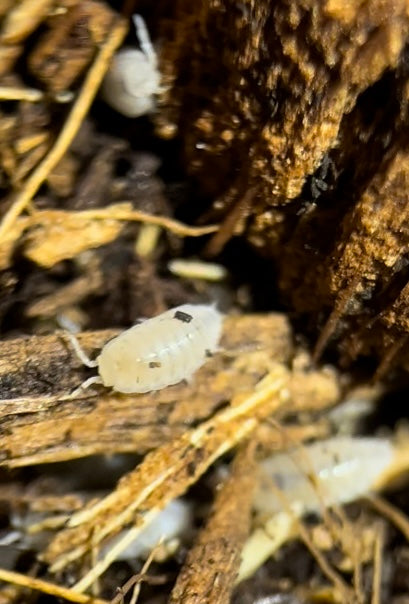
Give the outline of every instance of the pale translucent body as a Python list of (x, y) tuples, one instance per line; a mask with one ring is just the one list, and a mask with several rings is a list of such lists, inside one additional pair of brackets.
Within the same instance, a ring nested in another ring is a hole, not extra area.
[(189, 380), (192, 376), (203, 364), (211, 353), (217, 350), (222, 328), (222, 316), (213, 305), (196, 305), (186, 304), (165, 312), (158, 316), (147, 320), (125, 331), (104, 346), (97, 360), (98, 371), (104, 385), (122, 393), (143, 393), (161, 389), (184, 380)]
[(339, 436), (292, 450), (287, 453), (276, 454), (264, 460), (260, 465), (260, 479), (254, 502), (255, 509), (261, 513), (273, 514), (285, 508), (285, 504), (276, 493), (275, 485), (283, 494), (287, 503), (298, 508), (299, 513), (319, 512), (322, 507), (346, 503), (370, 492), (378, 478), (391, 462), (394, 454), (393, 446), (388, 439)]
[[(175, 499), (170, 502), (158, 515), (151, 523), (147, 525), (133, 542), (124, 550), (120, 554), (117, 559), (120, 560), (133, 560), (136, 558), (146, 558), (162, 539), (166, 542), (179, 538), (185, 534), (190, 530), (192, 523), (192, 505), (181, 499)], [(109, 549), (123, 537), (126, 531), (122, 531), (117, 536), (110, 540), (100, 553), (101, 559)]]
[(160, 88), (160, 75), (155, 65), (150, 63), (142, 52), (136, 49), (127, 48), (118, 52), (113, 59), (111, 66), (104, 80), (102, 88), (102, 95), (105, 101), (113, 108), (120, 113), (131, 118), (137, 117), (150, 112), (154, 109), (154, 94), (157, 94)]
[(160, 74), (158, 70), (156, 54), (152, 45), (143, 19), (138, 15), (134, 15), (133, 18), (141, 49), (127, 48), (122, 49), (114, 56), (101, 88), (103, 98), (110, 106), (120, 113), (131, 118), (138, 117), (154, 110), (155, 102), (154, 96), (160, 92)]
[[(325, 507), (344, 504), (367, 494), (379, 487), (379, 478), (395, 463), (396, 449), (390, 440), (379, 438), (337, 436), (324, 441), (298, 447), (287, 452), (274, 455), (260, 463), (260, 480), (254, 500), (254, 507), (259, 516), (264, 517), (263, 526), (255, 529), (242, 550), (242, 561), (238, 576), (237, 583), (249, 577), (286, 542), (298, 535), (297, 518), (309, 512), (321, 513)], [(277, 488), (281, 491), (282, 497), (278, 496)]]

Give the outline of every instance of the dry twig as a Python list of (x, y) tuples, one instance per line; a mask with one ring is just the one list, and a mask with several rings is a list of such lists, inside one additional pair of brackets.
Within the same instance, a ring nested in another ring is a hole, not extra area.
[[(259, 421), (284, 405), (289, 396), (287, 388), (289, 375), (283, 366), (275, 366), (252, 394), (236, 396), (229, 407), (198, 427), (185, 433), (180, 437), (148, 454), (139, 466), (120, 480), (116, 490), (93, 506), (71, 517), (67, 528), (60, 533), (45, 552), (44, 559), (52, 564), (53, 573), (88, 552), (90, 538), (94, 545), (113, 535), (133, 520), (136, 524), (107, 553), (74, 587), (82, 593), (95, 581), (127, 546), (138, 536), (144, 525), (151, 522), (165, 505), (180, 495), (203, 474), (216, 459), (249, 436), (257, 426)], [(141, 509), (145, 510), (143, 517), (137, 513)]]
[(189, 226), (167, 217), (152, 215), (142, 211), (134, 210), (131, 202), (123, 202), (99, 209), (81, 211), (47, 210), (35, 211), (29, 216), (20, 217), (7, 232), (0, 245), (0, 268), (5, 269), (10, 265), (13, 251), (18, 240), (25, 230), (27, 231), (24, 248), (24, 253), (27, 258), (43, 267), (49, 268), (63, 260), (73, 258), (84, 251), (102, 246), (115, 240), (121, 232), (124, 222), (140, 222), (146, 224), (159, 226), (181, 237), (199, 237), (213, 232), (218, 229), (217, 225), (211, 225), (200, 227)]
[(71, 589), (59, 586), (50, 582), (35, 578), (15, 572), (9, 571), (4, 569), (0, 569), (0, 581), (4, 581), (16, 585), (57, 597), (78, 604), (108, 604), (107, 600), (104, 600), (81, 594)]
[(191, 604), (198, 602), (205, 604), (229, 604), (240, 564), (241, 551), (250, 528), (252, 497), (257, 478), (256, 465), (254, 455), (255, 449), (254, 442), (240, 450), (233, 464), (230, 476), (216, 497), (212, 513), (205, 527), (199, 535), (194, 546), (190, 551), (178, 577), (169, 600), (169, 604)]
[(161, 545), (160, 541), (155, 548), (151, 551), (142, 568), (140, 573), (133, 575), (122, 587), (118, 588), (118, 594), (111, 600), (110, 604), (122, 604), (125, 595), (133, 588), (131, 604), (135, 604), (139, 595), (140, 589), (142, 582), (148, 582), (151, 584), (161, 584), (166, 582), (166, 577), (163, 576), (153, 577), (146, 574), (155, 556), (156, 550)]
[(406, 514), (395, 506), (377, 494), (372, 493), (365, 498), (377, 512), (381, 514), (391, 522), (403, 535), (409, 543), (409, 519)]
[(30, 102), (38, 102), (43, 99), (44, 93), (40, 90), (32, 88), (28, 88), (9, 86), (0, 86), (0, 100), (7, 100), (20, 101), (22, 100)]
[(374, 552), (373, 578), (372, 593), (372, 597), (371, 604), (381, 604), (382, 570), (383, 555), (384, 541), (384, 533), (383, 526), (379, 523), (376, 534)]

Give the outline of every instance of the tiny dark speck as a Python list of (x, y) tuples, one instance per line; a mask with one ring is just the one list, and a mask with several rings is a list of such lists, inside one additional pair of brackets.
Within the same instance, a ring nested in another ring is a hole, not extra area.
[(209, 358), (213, 357), (213, 353), (210, 350), (206, 349), (205, 351), (205, 355), (208, 359)]
[(196, 464), (193, 462), (189, 462), (187, 465), (187, 471), (189, 476), (193, 476), (195, 474), (196, 468)]
[(161, 363), (156, 361), (152, 361), (150, 362), (149, 363), (149, 368), (156, 368), (161, 367)]
[(176, 311), (174, 317), (176, 319), (180, 321), (186, 323), (190, 323), (192, 320), (194, 318), (190, 315), (184, 312), (180, 311)]

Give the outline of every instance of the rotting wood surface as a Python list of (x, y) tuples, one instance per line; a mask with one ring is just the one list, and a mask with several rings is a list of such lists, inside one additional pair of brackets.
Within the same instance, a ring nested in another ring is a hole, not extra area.
[[(292, 309), (310, 316), (310, 325), (329, 317), (326, 338), (339, 331), (339, 318), (348, 333), (343, 342), (346, 358), (376, 352), (387, 360), (404, 356), (408, 326), (405, 275), (407, 180), (405, 126), (399, 141), (395, 134), (406, 121), (407, 75), (402, 67), (408, 27), (407, 9), (403, 0), (387, 6), (383, 0), (359, 3), (256, 0), (245, 2), (202, 0), (193, 6), (185, 0), (177, 0), (174, 5), (181, 12), (173, 24), (177, 33), (161, 40), (165, 78), (172, 80), (157, 116), (159, 123), (168, 117), (179, 127), (190, 170), (194, 172), (219, 208), (213, 215), (226, 221), (207, 249), (215, 255), (234, 234), (241, 232), (277, 262), (281, 290)], [(260, 420), (269, 419), (269, 395), (255, 403), (259, 381), (277, 361), (277, 398), (272, 406), (275, 420), (296, 413), (299, 426), (292, 426), (294, 438), (317, 437), (325, 424), (305, 424), (337, 400), (340, 389), (337, 375), (305, 368), (288, 373), (293, 353), (291, 335), (284, 316), (227, 318), (224, 349), (197, 373), (193, 382), (148, 395), (123, 396), (97, 388), (73, 400), (68, 395), (89, 375), (60, 336), (18, 338), (0, 344), (1, 435), (0, 460), (9, 467), (56, 461), (100, 453), (153, 451), (141, 467), (125, 477), (112, 494), (81, 523), (60, 533), (45, 558), (64, 567), (78, 538), (84, 554), (91, 552), (93, 535), (99, 535), (124, 512), (122, 527), (133, 520), (135, 498), (168, 471), (174, 474), (142, 502), (142, 511), (155, 511), (170, 498), (184, 492), (221, 455), (254, 430), (267, 432), (272, 424), (257, 425), (255, 413)], [(15, 116), (2, 116), (2, 185), (15, 191), (24, 190), (25, 178), (49, 149), (55, 124), (48, 110), (54, 95), (77, 80), (110, 29), (110, 11), (102, 1), (62, 0), (58, 5), (69, 13), (48, 17), (49, 0), (23, 0), (16, 6), (6, 0), (0, 14), (10, 9), (10, 17), (1, 21), (0, 68), (8, 69), (18, 57), (50, 93), (37, 125), (35, 108), (29, 121), (21, 102)], [(65, 195), (73, 195), (68, 208), (98, 207), (98, 194), (105, 203), (111, 172), (103, 168), (106, 180), (76, 196), (74, 184), (84, 171), (84, 164), (67, 152), (51, 173), (44, 171), (37, 181), (57, 193), (57, 208)], [(53, 245), (38, 255), (51, 232), (24, 233), (32, 216), (21, 216), (2, 242), (8, 244), (1, 281), (7, 293), (21, 277), (14, 269), (15, 246), (46, 268), (62, 258), (50, 255)], [(26, 295), (26, 316), (54, 317), (64, 300), (83, 301), (87, 272), (48, 296)], [(79, 334), (82, 345), (94, 354), (116, 331)], [(361, 102), (361, 97), (386, 74), (387, 103)], [(228, 404), (233, 400), (238, 409), (247, 395), (255, 405), (238, 419)], [(117, 289), (112, 270), (107, 283), (97, 279), (88, 291)], [(45, 200), (32, 199), (34, 188), (19, 207), (36, 211)], [(29, 57), (24, 56), (23, 41), (41, 22), (41, 27), (28, 46)], [(80, 589), (88, 589), (103, 567), (79, 582)], [(6, 38), (4, 26), (14, 21), (21, 30)], [(229, 533), (232, 525), (224, 533), (239, 541), (241, 525)], [(274, 427), (277, 441), (292, 429)], [(395, 103), (403, 110), (386, 117), (387, 109)], [(28, 22), (14, 19), (24, 7)], [(353, 164), (357, 168), (349, 182), (344, 177)], [(272, 446), (272, 434), (268, 433), (264, 445)], [(226, 42), (220, 58), (220, 39)], [(65, 69), (54, 70), (63, 59)], [(101, 321), (100, 326), (123, 323)], [(159, 9), (157, 31), (162, 29)], [(81, 250), (90, 244), (79, 240)], [(65, 186), (58, 178), (65, 173)]]
[[(184, 383), (159, 391), (142, 395), (121, 395), (100, 387), (87, 391), (72, 400), (69, 395), (93, 372), (82, 365), (62, 333), (48, 336), (33, 336), (0, 342), (0, 423), (2, 432), (1, 451), (2, 463), (9, 466), (68, 459), (96, 453), (108, 453), (130, 451), (142, 453), (182, 433), (188, 426), (208, 417), (241, 391), (248, 392), (268, 370), (272, 362), (287, 363), (292, 355), (292, 339), (288, 321), (282, 314), (229, 317), (225, 318), (222, 350), (211, 358), (195, 375), (190, 385)], [(95, 357), (103, 344), (118, 333), (111, 331), (80, 333), (77, 339), (91, 357)], [(316, 388), (319, 381), (310, 386)]]
[(117, 557), (139, 534), (171, 500), (184, 494), (190, 485), (194, 484), (220, 456), (247, 439), (256, 429), (262, 419), (283, 408), (291, 397), (288, 388), (290, 373), (283, 365), (273, 363), (267, 375), (250, 392), (237, 394), (227, 407), (218, 412), (210, 419), (191, 429), (147, 454), (141, 464), (120, 479), (115, 490), (105, 497), (91, 504), (72, 516), (45, 550), (43, 559), (52, 564), (50, 571), (57, 572), (89, 552), (91, 543), (95, 547), (116, 534), (132, 522), (133, 526), (81, 579), (73, 588), (82, 593), (104, 572)]
[(257, 467), (255, 457), (255, 447), (250, 444), (239, 450), (232, 465), (231, 474), (217, 494), (210, 517), (189, 553), (179, 574), (168, 604), (229, 604), (240, 564), (242, 547), (249, 533), (253, 493), (257, 478)]
[(393, 365), (408, 366), (408, 277), (406, 251), (409, 245), (408, 196), (408, 98), (407, 39), (409, 19), (405, 0), (387, 4), (382, 0), (353, 3), (336, 2), (250, 0), (240, 5), (230, 0), (202, 0), (193, 12), (187, 0), (176, 0), (172, 21), (164, 21), (160, 61), (166, 87), (156, 121), (164, 137), (177, 130), (183, 141), (187, 166), (213, 201), (213, 211), (207, 209), (205, 217), (222, 221), (221, 229), (207, 245), (207, 252), (215, 257), (230, 238), (241, 234), (275, 263), (281, 293), (290, 308), (307, 317), (307, 324), (317, 340), (315, 358), (319, 357), (333, 337), (347, 364), (361, 355), (379, 357), (378, 378)]
[[(2, 459), (1, 464), (12, 467), (66, 460), (100, 453), (133, 452), (142, 454), (182, 434), (187, 428), (207, 419), (235, 396), (251, 391), (274, 363), (288, 364), (294, 353), (290, 328), (286, 317), (280, 314), (233, 316), (225, 319), (222, 350), (211, 358), (195, 375), (191, 384), (182, 383), (153, 393), (134, 395), (118, 394), (100, 387), (95, 387), (75, 398), (69, 396), (92, 372), (83, 366), (62, 334), (22, 338), (0, 342), (0, 425), (2, 433), (0, 452)], [(340, 396), (340, 380), (334, 371), (312, 371), (307, 368), (293, 371), (290, 385), (292, 400), (289, 412), (317, 412), (336, 403)], [(96, 356), (102, 345), (117, 333), (113, 331), (82, 333), (78, 338), (80, 343), (91, 356)]]
[[(316, 2), (309, 0), (282, 0), (272, 3), (268, 0), (251, 0), (240, 6), (230, 0), (215, 3), (210, 0), (201, 0), (193, 16), (190, 1), (178, 0), (175, 4), (174, 36), (166, 37), (162, 46), (161, 67), (166, 87), (163, 100), (164, 107), (158, 117), (159, 124), (167, 119), (182, 130), (190, 168), (204, 180), (203, 185), (220, 193), (237, 162), (242, 166), (246, 184), (257, 182), (261, 195), (254, 199), (253, 212), (257, 208), (260, 233), (263, 220), (268, 229), (269, 217), (261, 212), (268, 207), (285, 204), (299, 195), (306, 178), (318, 168), (325, 155), (336, 143), (342, 119), (353, 107), (359, 94), (380, 78), (384, 71), (397, 66), (409, 27), (406, 1), (400, 0), (386, 9), (383, 0), (375, 0), (343, 6), (337, 2)], [(213, 166), (214, 176), (210, 183), (208, 177), (209, 163)], [(225, 43), (220, 61), (220, 35)], [(183, 68), (184, 86), (177, 81)], [(164, 33), (170, 25), (165, 21)], [(202, 34), (198, 38), (198, 26)]]
[[(218, 458), (239, 444), (247, 440), (257, 429), (262, 421), (272, 416), (276, 417), (297, 411), (297, 402), (293, 396), (291, 371), (281, 363), (270, 362), (266, 375), (249, 391), (236, 393), (228, 405), (197, 426), (185, 430), (181, 435), (163, 444), (147, 454), (141, 463), (132, 471), (121, 478), (115, 490), (103, 499), (93, 502), (78, 513), (72, 515), (44, 552), (43, 559), (52, 564), (50, 571), (58, 572), (71, 563), (80, 560), (90, 549), (91, 545), (97, 547), (133, 522), (132, 528), (115, 543), (110, 548), (77, 583), (73, 589), (84, 592), (110, 565), (171, 500), (184, 494), (190, 485), (194, 484)], [(321, 410), (335, 403), (339, 398), (336, 376), (320, 375), (326, 383), (321, 400), (310, 399), (304, 411)], [(281, 429), (282, 447), (287, 443), (285, 432)], [(306, 437), (311, 434), (310, 426), (306, 426)], [(318, 434), (323, 431), (318, 426)]]

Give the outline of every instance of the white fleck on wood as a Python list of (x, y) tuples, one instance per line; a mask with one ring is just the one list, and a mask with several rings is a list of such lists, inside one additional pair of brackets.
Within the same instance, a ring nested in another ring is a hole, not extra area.
[(210, 281), (220, 281), (226, 278), (227, 275), (227, 271), (225, 267), (219, 264), (205, 262), (197, 260), (175, 259), (168, 262), (168, 268), (171, 273), (181, 277), (193, 279), (198, 279)]

